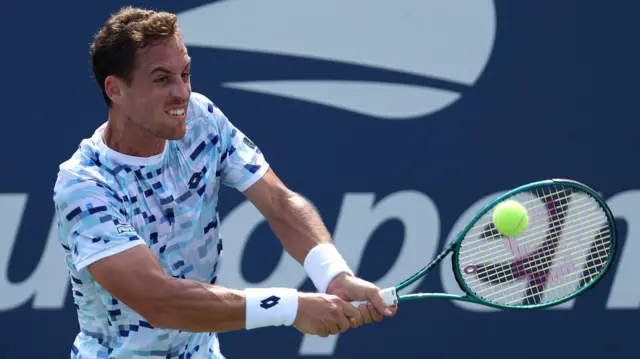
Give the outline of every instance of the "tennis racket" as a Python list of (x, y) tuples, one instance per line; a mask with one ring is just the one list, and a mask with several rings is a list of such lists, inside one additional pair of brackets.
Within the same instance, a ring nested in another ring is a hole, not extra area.
[[(578, 296), (593, 288), (609, 270), (616, 254), (617, 234), (615, 220), (610, 209), (602, 198), (592, 189), (577, 181), (562, 179), (555, 179), (536, 182), (518, 187), (500, 196), (482, 208), (450, 244), (425, 267), (398, 285), (380, 291), (388, 306), (409, 300), (432, 299), (461, 300), (503, 309), (539, 309), (560, 304)], [(442, 293), (419, 293), (399, 295), (402, 290), (426, 275), (450, 254), (457, 283), (466, 295), (458, 295)], [(502, 236), (492, 223), (493, 211), (498, 204), (509, 199), (516, 200), (527, 209), (529, 222), (524, 232), (512, 237)], [(354, 300), (353, 305), (357, 306), (365, 302)]]

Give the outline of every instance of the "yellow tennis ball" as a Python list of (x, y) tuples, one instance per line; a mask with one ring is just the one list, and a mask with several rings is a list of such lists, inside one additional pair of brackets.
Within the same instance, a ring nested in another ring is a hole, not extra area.
[(506, 200), (506, 201), (499, 203), (496, 207), (493, 213), (493, 222), (497, 230), (503, 235), (511, 237), (522, 233), (526, 228), (528, 224), (528, 214), (526, 208), (518, 202), (514, 200)]

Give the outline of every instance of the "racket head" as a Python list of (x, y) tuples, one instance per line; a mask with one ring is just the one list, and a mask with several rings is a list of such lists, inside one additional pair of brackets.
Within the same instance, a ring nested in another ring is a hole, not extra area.
[[(514, 189), (500, 196), (482, 208), (450, 245), (454, 251), (451, 259), (456, 280), (470, 300), (500, 309), (542, 309), (566, 302), (593, 288), (606, 274), (614, 261), (617, 250), (617, 229), (614, 217), (606, 203), (594, 190), (579, 182), (565, 179), (555, 179), (531, 183)], [(509, 199), (514, 199), (524, 205), (529, 215), (529, 223), (525, 232), (513, 237), (502, 236), (492, 223), (492, 212), (498, 204)]]

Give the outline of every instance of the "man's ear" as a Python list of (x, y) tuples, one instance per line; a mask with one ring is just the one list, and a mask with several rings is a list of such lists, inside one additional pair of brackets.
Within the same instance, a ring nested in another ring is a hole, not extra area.
[(104, 80), (105, 91), (107, 95), (113, 103), (121, 103), (122, 99), (126, 92), (126, 85), (123, 80), (116, 76), (110, 75)]

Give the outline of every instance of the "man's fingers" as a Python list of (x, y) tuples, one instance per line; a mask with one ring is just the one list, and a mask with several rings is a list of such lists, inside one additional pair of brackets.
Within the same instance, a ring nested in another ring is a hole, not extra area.
[(317, 330), (316, 335), (317, 335), (324, 338), (328, 337), (329, 333), (328, 329), (324, 328)]
[(355, 307), (349, 302), (345, 301), (343, 307), (344, 316), (349, 320), (352, 328), (356, 328), (364, 323), (364, 319), (362, 313)]
[(371, 316), (374, 321), (379, 322), (383, 319), (383, 317), (382, 313), (379, 313), (376, 307), (370, 302), (367, 304), (367, 308)]
[[(364, 324), (365, 320), (361, 310), (357, 309), (356, 310), (354, 313), (357, 315), (348, 317), (354, 319), (356, 323), (356, 327)], [(363, 306), (362, 304), (361, 307)]]
[(374, 321), (378, 322), (382, 320), (383, 313), (387, 314), (388, 309), (378, 289), (376, 287), (367, 293), (367, 297), (369, 298), (369, 303), (366, 305)]
[(390, 316), (393, 314), (390, 309), (389, 309), (385, 303), (383, 298), (379, 291), (376, 289), (366, 294), (369, 299), (369, 302), (373, 303), (374, 306), (377, 311), (380, 315)]
[(339, 324), (338, 323), (334, 323), (334, 324), (329, 325), (329, 333), (330, 335), (334, 335), (340, 332)]
[(351, 326), (350, 317), (345, 316), (341, 316), (338, 321), (337, 323), (339, 331), (340, 332), (342, 333), (348, 330)]
[(356, 307), (355, 307), (350, 303), (345, 301), (344, 303), (343, 301), (343, 309), (344, 313), (347, 317), (358, 318), (360, 317), (360, 313)]
[(362, 304), (358, 308), (363, 318), (363, 320), (365, 324), (369, 324), (373, 322), (373, 320), (371, 316), (367, 307), (367, 304)]

